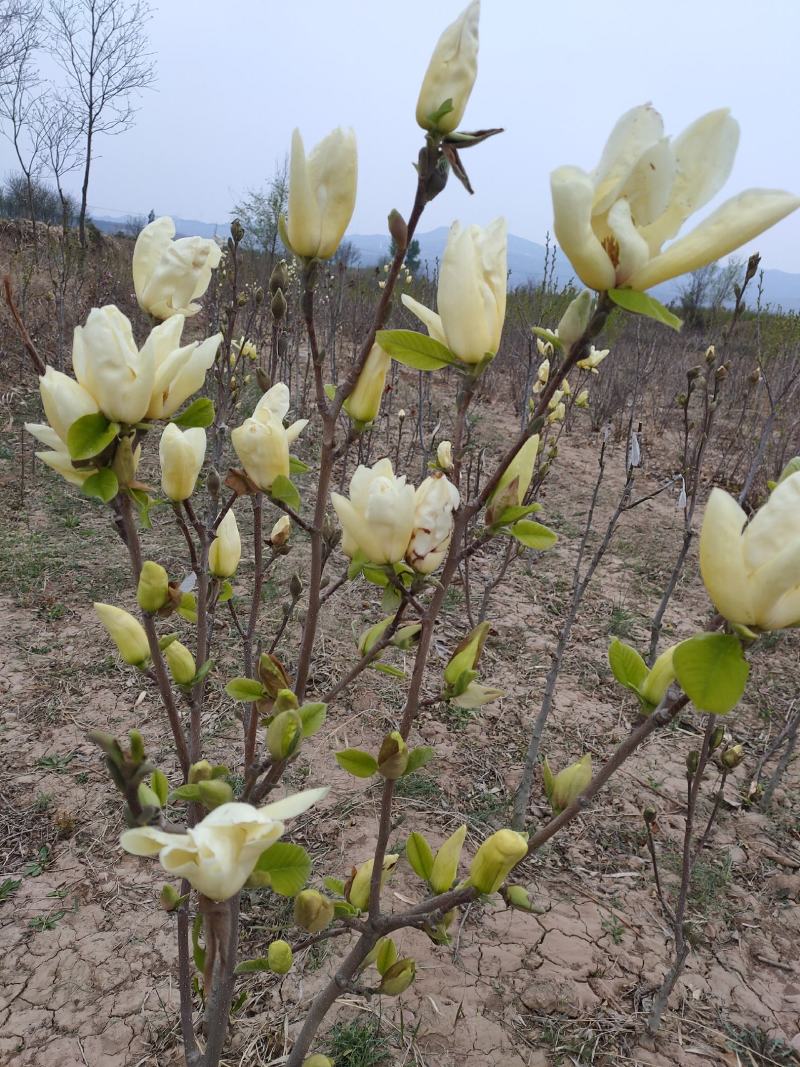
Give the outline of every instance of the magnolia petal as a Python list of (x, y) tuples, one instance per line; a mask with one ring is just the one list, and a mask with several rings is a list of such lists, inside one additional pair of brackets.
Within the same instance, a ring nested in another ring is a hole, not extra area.
[(554, 232), (559, 245), (580, 278), (587, 287), (601, 292), (615, 286), (615, 269), (592, 227), (592, 204), (594, 189), (591, 178), (577, 167), (562, 166), (551, 173), (551, 191), (554, 214)]
[(631, 206), (627, 200), (621, 199), (614, 204), (608, 215), (608, 226), (618, 245), (618, 263), (616, 269), (616, 281), (622, 285), (630, 275), (646, 264), (649, 258), (649, 249), (647, 243), (637, 230), (631, 216)]
[(754, 572), (776, 557), (790, 542), (798, 537), (798, 516), (800, 512), (800, 471), (781, 482), (773, 491), (767, 501), (751, 520), (743, 535), (743, 547), (745, 564), (750, 572)]
[(727, 109), (718, 109), (701, 117), (691, 124), (672, 144), (675, 171), (668, 205), (656, 220), (636, 217), (650, 246), (653, 256), (659, 252), (664, 242), (673, 238), (687, 219), (711, 200), (724, 185), (731, 173), (739, 140), (739, 126)]
[(132, 262), (132, 273), (137, 299), (141, 305), (146, 287), (151, 277), (156, 270), (164, 253), (169, 246), (176, 233), (174, 221), (168, 215), (156, 219), (143, 228), (136, 239)]
[(298, 256), (312, 257), (317, 255), (321, 239), (321, 222), (320, 213), (310, 180), (303, 140), (299, 130), (295, 129), (292, 136), (287, 222), (288, 237), (292, 249)]
[(73, 467), (68, 453), (62, 447), (60, 451), (35, 452), (36, 457), (67, 480), (71, 484), (81, 486), (95, 471), (91, 468), (77, 469)]
[(156, 856), (166, 845), (179, 844), (185, 847), (190, 841), (188, 834), (169, 834), (155, 827), (147, 826), (125, 830), (120, 836), (120, 843), (123, 849), (133, 855), (144, 857)]
[(355, 134), (352, 129), (337, 128), (329, 134), (313, 149), (308, 161), (308, 179), (317, 201), (320, 221), (320, 235), (317, 256), (324, 259), (329, 258), (336, 252), (352, 216), (355, 205), (357, 182), (357, 150)]
[(672, 278), (695, 270), (719, 259), (751, 240), (775, 224), (800, 206), (800, 198), (787, 192), (776, 190), (750, 189), (726, 202), (688, 234), (674, 242), (666, 251), (655, 257), (628, 279), (628, 284), (636, 290), (643, 291)]
[(663, 138), (645, 152), (637, 163), (624, 187), (623, 192), (629, 203), (632, 216), (638, 230), (663, 214), (669, 203), (675, 175), (675, 162), (673, 150), (668, 138)]
[(270, 414), (282, 422), (289, 410), (290, 404), (290, 392), (288, 387), (285, 383), (279, 382), (274, 385), (262, 395), (255, 408), (252, 417), (263, 422), (267, 421)]
[(440, 315), (425, 306), (404, 292), (401, 297), (403, 305), (417, 317), (426, 327), (431, 337), (446, 346), (447, 340)]
[(796, 626), (800, 625), (800, 586), (787, 593), (770, 606), (760, 621), (761, 626), (765, 629), (773, 630)]
[(287, 442), (290, 446), (305, 428), (309, 421), (308, 419), (301, 419), (296, 421), (286, 428), (285, 433)]
[(734, 499), (722, 489), (714, 488), (705, 509), (699, 544), (700, 567), (703, 580), (710, 597), (719, 612), (730, 621), (748, 625), (754, 622), (750, 593), (744, 561), (741, 531), (747, 519), (746, 514)]
[(49, 448), (57, 452), (65, 452), (65, 446), (63, 441), (52, 427), (46, 423), (24, 423), (25, 430), (38, 440)]
[(750, 576), (752, 604), (756, 623), (763, 625), (762, 619), (767, 615), (773, 605), (785, 595), (800, 587), (800, 539), (795, 532), (793, 540)]
[(605, 214), (617, 199), (624, 185), (644, 153), (663, 137), (663, 121), (661, 115), (649, 104), (632, 108), (620, 118), (608, 138), (599, 164), (590, 175), (593, 187), (593, 207), (592, 214), (599, 215)]
[(330, 792), (330, 787), (319, 787), (305, 790), (258, 808), (257, 813), (259, 819), (272, 819), (280, 821), (294, 817), (304, 812), (309, 808), (323, 799)]

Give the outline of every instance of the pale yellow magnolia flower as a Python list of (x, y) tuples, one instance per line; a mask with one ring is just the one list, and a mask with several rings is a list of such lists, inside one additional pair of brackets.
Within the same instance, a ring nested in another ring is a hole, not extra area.
[(290, 407), (290, 396), (288, 387), (283, 383), (277, 383), (260, 398), (251, 418), (232, 431), (231, 440), (234, 448), (249, 477), (263, 491), (270, 491), (276, 478), (289, 476), (289, 448), (308, 423), (307, 419), (297, 420), (286, 429), (282, 422)]
[(338, 128), (321, 141), (307, 157), (299, 130), (295, 129), (292, 139), (288, 202), (287, 235), (292, 250), (298, 257), (328, 259), (336, 252), (352, 216), (355, 203), (357, 180), (357, 155), (356, 140), (353, 131)]
[(386, 374), (391, 364), (391, 357), (376, 343), (372, 347), (353, 390), (344, 402), (343, 407), (350, 417), (358, 422), (369, 423), (375, 419), (379, 411), (385, 385)]
[(213, 240), (196, 237), (175, 239), (175, 224), (171, 218), (163, 216), (143, 228), (136, 241), (132, 264), (134, 286), (138, 303), (142, 309), (157, 318), (166, 319), (174, 315), (192, 316), (200, 310), (200, 305), (193, 302), (205, 293), (211, 280), (212, 272), (219, 264), (222, 254), (220, 246)]
[(718, 488), (713, 489), (705, 510), (699, 548), (701, 573), (710, 597), (719, 612), (730, 622), (764, 630), (775, 630), (800, 624), (800, 471), (788, 477), (775, 488), (766, 502), (748, 523), (746, 513), (729, 494)]
[(555, 407), (547, 417), (546, 421), (551, 424), (563, 421), (567, 412), (563, 401), (557, 403)]
[(260, 808), (237, 802), (224, 803), (212, 811), (198, 824), (182, 834), (171, 834), (154, 827), (142, 827), (127, 830), (120, 835), (122, 849), (136, 856), (158, 856), (161, 866), (171, 877), (184, 878), (201, 894), (215, 901), (227, 900), (240, 891), (252, 873), (262, 853), (284, 834), (284, 820), (301, 814), (327, 794), (328, 788), (306, 790)]
[(132, 615), (124, 610), (108, 604), (95, 602), (93, 606), (102, 623), (115, 643), (124, 662), (133, 665), (140, 666), (148, 660), (150, 653), (147, 636), (143, 627)]
[(565, 393), (564, 389), (557, 389), (553, 394), (548, 403), (548, 410), (553, 411), (558, 407)]
[[(545, 358), (540, 364), (537, 371), (537, 381), (535, 382), (532, 390), (534, 394), (539, 394), (548, 382), (550, 373), (551, 366), (549, 358)], [(551, 353), (552, 351), (552, 345), (548, 342)]]
[(217, 350), (222, 339), (222, 334), (218, 333), (203, 341), (181, 346), (180, 342), (185, 316), (176, 313), (151, 331), (141, 352), (152, 351), (155, 368), (155, 380), (146, 416), (152, 419), (162, 419), (172, 416), (186, 400), (203, 386), (207, 370), (213, 365)]
[(547, 359), (553, 354), (553, 344), (549, 341), (545, 341), (541, 338), (537, 336), (536, 342), (537, 351), (539, 355)]
[(232, 577), (238, 566), (241, 556), (241, 540), (234, 512), (231, 507), (217, 527), (217, 535), (210, 547), (208, 560), (211, 573), (217, 578), (228, 578)]
[(352, 559), (359, 550), (372, 562), (378, 564), (399, 562), (403, 560), (414, 530), (415, 506), (415, 491), (413, 485), (407, 484), (405, 476), (395, 477), (390, 459), (379, 460), (372, 468), (359, 465), (350, 481), (350, 499), (335, 493), (331, 493), (331, 499), (343, 529), (342, 551)]
[[(455, 130), (461, 121), (477, 75), (478, 29), (480, 10), (480, 0), (473, 0), (457, 19), (444, 31), (436, 45), (422, 84), (416, 108), (416, 121), (423, 129), (434, 130), (446, 134)], [(430, 119), (448, 99), (452, 101), (452, 109), (433, 124)]]
[(36, 452), (35, 456), (62, 476), (69, 483), (80, 487), (86, 479), (96, 472), (93, 468), (74, 468), (67, 446), (51, 426), (45, 423), (26, 423), (25, 428), (30, 434), (48, 447), (52, 451)]
[(486, 357), (495, 355), (499, 348), (506, 310), (507, 270), (507, 229), (505, 219), (499, 218), (484, 229), (476, 225), (464, 228), (456, 221), (451, 227), (440, 270), (437, 294), (438, 314), (404, 293), (401, 301), (426, 326), (431, 337), (443, 344), (462, 362), (472, 365), (482, 362)]
[(196, 481), (204, 460), (206, 448), (206, 433), (204, 429), (196, 427), (183, 431), (173, 423), (169, 423), (162, 433), (159, 445), (159, 454), (162, 490), (168, 498), (174, 501), (180, 501), (188, 499), (194, 491)]
[(439, 443), (437, 450), (437, 462), (440, 468), (445, 471), (449, 471), (453, 469), (452, 445), (450, 441), (445, 440)]
[(608, 355), (611, 350), (598, 350), (592, 345), (590, 347), (588, 356), (582, 359), (577, 361), (578, 368), (589, 371), (595, 374), (599, 374), (598, 367)]
[(726, 108), (711, 112), (692, 123), (674, 142), (664, 136), (662, 117), (650, 105), (633, 108), (622, 116), (610, 135), (599, 164), (590, 174), (575, 166), (563, 166), (551, 173), (555, 236), (583, 284), (600, 291), (624, 285), (642, 291), (674, 277), (703, 267), (747, 243), (800, 206), (800, 198), (780, 190), (750, 189), (729, 200), (696, 227), (663, 250), (663, 245), (674, 238), (688, 217), (702, 208), (720, 191), (731, 171), (739, 139), (739, 127)]
[[(250, 341), (244, 341), (243, 337), (233, 342), (234, 346), (243, 358), (247, 358), (252, 360), (256, 360), (258, 356), (258, 352), (254, 343)], [(231, 353), (232, 360), (235, 360), (235, 354)]]
[(576, 407), (583, 409), (587, 409), (589, 406), (589, 390), (586, 388), (580, 391), (575, 400)]
[(134, 339), (130, 321), (115, 305), (92, 309), (84, 326), (74, 328), (72, 362), (78, 383), (92, 396), (102, 412), (108, 419), (128, 424), (135, 424), (143, 419), (148, 409), (155, 382), (155, 362), (153, 349), (146, 346), (140, 352)]
[(430, 574), (440, 565), (448, 550), (453, 530), (453, 512), (459, 506), (460, 498), (458, 490), (442, 472), (436, 472), (423, 481), (416, 492), (412, 535), (406, 553), (406, 560), (418, 573)]

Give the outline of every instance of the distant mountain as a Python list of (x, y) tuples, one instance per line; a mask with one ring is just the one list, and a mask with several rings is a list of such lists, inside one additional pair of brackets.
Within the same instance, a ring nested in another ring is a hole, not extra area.
[[(511, 287), (541, 281), (544, 272), (545, 250), (543, 245), (509, 233), (508, 240), (508, 263)], [(764, 271), (764, 287), (763, 302), (786, 311), (800, 311), (800, 274), (770, 269)], [(368, 267), (382, 264), (388, 258), (390, 239), (388, 234), (347, 234), (346, 239), (360, 255), (360, 266)], [(443, 256), (448, 233), (448, 227), (440, 227), (425, 233), (417, 233), (423, 270), (434, 271)], [(178, 236), (228, 237), (229, 223), (211, 223), (175, 217)], [(652, 292), (663, 302), (668, 303), (677, 298), (681, 282), (671, 281), (655, 288)], [(95, 224), (105, 232), (115, 233), (125, 228), (126, 217), (111, 218), (93, 217)], [(575, 277), (563, 255), (559, 252), (556, 263), (556, 276), (559, 285), (565, 285)], [(749, 303), (754, 303), (756, 290), (752, 288)]]

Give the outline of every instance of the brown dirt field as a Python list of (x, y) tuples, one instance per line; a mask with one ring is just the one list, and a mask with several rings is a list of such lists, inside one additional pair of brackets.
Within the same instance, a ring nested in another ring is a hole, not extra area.
[[(656, 1043), (641, 1036), (652, 993), (669, 964), (670, 936), (655, 896), (640, 814), (645, 803), (658, 809), (657, 842), (672, 886), (685, 802), (685, 753), (698, 743), (700, 718), (692, 712), (645, 744), (581, 820), (528, 863), (520, 877), (544, 912), (536, 916), (505, 910), (501, 902), (471, 905), (458, 917), (453, 946), (436, 949), (420, 931), (400, 934), (400, 949), (418, 959), (418, 981), (398, 1000), (343, 996), (327, 1024), (380, 1015), (388, 1064), (436, 1067), (545, 1067), (558, 1064), (684, 1067), (789, 1064), (800, 1054), (800, 843), (797, 762), (790, 769), (769, 815), (741, 804), (748, 773), (798, 692), (797, 638), (781, 633), (757, 650), (745, 700), (727, 722), (749, 757), (729, 780), (722, 816), (700, 866), (690, 914), (693, 949)], [(120, 851), (121, 805), (85, 732), (98, 727), (118, 734), (138, 725), (156, 762), (171, 770), (168, 736), (156, 691), (112, 655), (90, 606), (98, 598), (131, 606), (125, 547), (114, 536), (106, 513), (32, 461), (31, 441), (25, 443), (23, 487), (18, 408), (0, 440), (0, 586), (3, 626), (0, 665), (0, 853), (3, 879), (16, 883), (0, 905), (0, 1064), (22, 1067), (171, 1067), (180, 1063), (173, 919), (158, 909), (159, 867)], [(543, 495), (542, 519), (562, 535), (556, 550), (541, 556), (528, 552), (497, 590), (489, 616), (494, 624), (481, 674), (506, 691), (504, 699), (474, 715), (437, 706), (422, 713), (413, 740), (436, 746), (436, 760), (401, 787), (391, 841), (397, 852), (411, 829), (421, 829), (437, 844), (463, 821), (469, 826), (465, 856), (505, 818), (571, 583), (572, 560), (596, 470), (597, 442), (579, 430), (561, 442), (558, 466)], [(645, 651), (649, 621), (679, 546), (682, 522), (667, 492), (626, 515), (587, 595), (572, 637), (543, 747), (556, 768), (589, 750), (597, 763), (627, 733), (634, 709), (611, 678), (605, 654), (613, 631)], [(330, 749), (356, 745), (374, 749), (399, 708), (402, 686), (369, 671), (329, 711), (327, 726), (302, 752), (288, 779), (290, 788), (330, 781), (333, 790), (322, 806), (293, 823), (288, 838), (309, 846), (315, 857), (313, 879), (341, 874), (370, 855), (377, 824), (378, 786), (352, 780), (335, 766)], [(226, 1067), (278, 1063), (308, 999), (328, 972), (337, 940), (298, 958), (289, 976), (246, 975)], [(320, 691), (354, 656), (354, 635), (380, 615), (373, 591), (361, 581), (336, 593), (326, 613), (312, 688)], [(221, 686), (234, 671), (234, 658), (222, 655), (203, 723), (209, 754), (238, 771), (240, 726)], [(244, 894), (242, 955), (257, 955), (291, 920), (285, 901), (264, 891)], [(693, 556), (668, 613), (663, 641), (692, 634), (710, 615)], [(264, 633), (280, 620), (280, 597), (306, 546), (297, 530), (292, 553), (280, 561), (267, 587)], [(432, 678), (464, 631), (463, 590), (453, 590), (432, 659)], [(671, 465), (668, 441), (652, 442), (635, 494), (651, 492)], [(602, 529), (623, 483), (622, 449), (613, 447), (596, 528)], [(387, 892), (387, 903), (418, 900), (420, 884), (403, 860)], [(502, 416), (490, 410), (475, 433), (491, 445), (507, 433)], [(178, 572), (180, 544), (170, 530), (166, 566)], [(245, 591), (252, 565), (246, 547), (236, 586)], [(231, 634), (228, 617), (218, 616), (216, 639), (221, 647)], [(537, 783), (531, 823), (548, 813)], [(479, 577), (497, 558), (492, 552), (473, 568)], [(296, 621), (282, 647), (291, 660)], [(168, 523), (158, 515), (148, 546)]]

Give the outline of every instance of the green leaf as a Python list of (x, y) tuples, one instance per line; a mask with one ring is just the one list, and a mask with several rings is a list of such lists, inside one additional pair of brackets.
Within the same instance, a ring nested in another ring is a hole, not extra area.
[(193, 957), (195, 966), (200, 973), (204, 972), (206, 955), (205, 950), (200, 944), (199, 940), (203, 927), (203, 917), (202, 913), (198, 911), (195, 916), (192, 927), (192, 935)]
[(301, 505), (301, 499), (298, 491), (290, 479), (283, 475), (279, 475), (274, 481), (269, 494), (272, 499), (285, 503), (289, 507), (296, 512), (299, 512)]
[(213, 402), (208, 397), (198, 397), (184, 411), (173, 417), (170, 421), (182, 429), (195, 428), (206, 428), (213, 423), (215, 414)]
[(381, 610), (394, 614), (400, 606), (401, 600), (401, 594), (394, 586), (387, 584), (384, 589), (381, 604)]
[(438, 109), (427, 116), (427, 120), (431, 127), (436, 128), (443, 117), (451, 113), (454, 109), (453, 99), (449, 97), (440, 105)]
[(681, 331), (683, 321), (670, 311), (656, 299), (648, 294), (631, 289), (615, 289), (608, 290), (608, 296), (619, 307), (632, 313), (648, 317), (665, 325), (676, 331)]
[(732, 635), (707, 633), (699, 635), (681, 643), (675, 648), (673, 662), (678, 682), (683, 690), (699, 710), (715, 714), (726, 714), (734, 708), (743, 695), (749, 673), (749, 666), (744, 656), (739, 639)]
[(177, 610), (179, 615), (187, 621), (191, 623), (196, 623), (198, 618), (197, 611), (197, 603), (195, 594), (188, 592), (182, 594), (180, 604)]
[(238, 975), (243, 974), (259, 972), (270, 972), (271, 969), (267, 958), (262, 957), (240, 962), (236, 965), (234, 973)]
[(301, 474), (308, 472), (311, 468), (298, 458), (294, 456), (289, 456), (289, 465), (290, 473)]
[(225, 692), (236, 701), (251, 702), (261, 699), (267, 694), (262, 683), (256, 680), (241, 677), (237, 677), (229, 681), (225, 687)]
[(100, 412), (83, 416), (70, 425), (67, 436), (67, 444), (70, 456), (74, 460), (82, 460), (91, 458), (103, 452), (116, 437), (120, 429), (119, 423), (110, 421)]
[(336, 394), (336, 385), (329, 383), (324, 385), (323, 389), (328, 399), (333, 400)]
[(800, 471), (800, 456), (796, 456), (789, 461), (783, 469), (778, 480), (777, 484), (781, 483), (794, 474)]
[(406, 856), (412, 868), (418, 876), (429, 882), (432, 873), (434, 858), (430, 845), (422, 834), (413, 831), (406, 843)]
[(384, 975), (389, 968), (397, 961), (398, 955), (398, 951), (395, 943), (391, 937), (384, 937), (379, 941), (377, 954), (375, 962), (378, 971), (380, 975)]
[(386, 587), (389, 583), (389, 579), (385, 571), (379, 566), (365, 562), (361, 564), (361, 572), (368, 581), (381, 587)]
[(199, 785), (195, 784), (187, 784), (177, 787), (169, 796), (169, 801), (173, 802), (176, 800), (191, 802), (196, 802), (200, 800), (201, 792)]
[(162, 807), (167, 804), (169, 793), (168, 779), (162, 770), (157, 769), (152, 772), (150, 780), (150, 786), (158, 797)]
[(152, 529), (152, 524), (150, 518), (150, 510), (154, 503), (145, 491), (136, 489), (128, 489), (129, 493), (131, 497), (136, 505), (140, 522), (143, 529)]
[(190, 685), (191, 686), (197, 685), (198, 683), (202, 682), (213, 666), (213, 660), (210, 659), (205, 661), (197, 671)]
[(350, 563), (347, 574), (349, 580), (353, 580), (361, 574), (364, 564), (367, 562), (366, 557), (360, 550), (357, 550)]
[(232, 585), (229, 580), (224, 580), (221, 584), (217, 602), (220, 603), (224, 603), (232, 599), (234, 594)]
[(433, 759), (435, 754), (433, 747), (429, 746), (419, 746), (411, 750), (407, 766), (403, 776), (405, 776), (421, 768)]
[(269, 873), (272, 890), (282, 896), (294, 897), (302, 890), (308, 879), (311, 869), (311, 858), (303, 847), (287, 842), (277, 842), (261, 854), (255, 868), (256, 870)]
[(532, 520), (523, 520), (515, 522), (510, 528), (510, 533), (525, 546), (540, 551), (544, 551), (552, 547), (557, 542), (557, 534), (542, 524)]
[(119, 493), (119, 486), (116, 474), (109, 468), (103, 468), (85, 480), (81, 488), (82, 493), (87, 496), (99, 499), (104, 503), (108, 503)]
[(399, 363), (423, 371), (433, 371), (447, 365), (461, 365), (448, 349), (438, 341), (426, 334), (409, 330), (381, 330), (376, 335), (377, 342), (383, 350)]
[(636, 650), (615, 638), (609, 647), (608, 654), (609, 665), (616, 680), (624, 686), (636, 692), (648, 674), (649, 670), (644, 660)]
[(323, 878), (323, 883), (329, 891), (342, 897), (344, 893), (345, 884), (343, 880), (327, 876)]
[(378, 767), (376, 759), (370, 754), (362, 750), (354, 749), (347, 749), (336, 753), (335, 757), (339, 765), (347, 772), (358, 778), (369, 778), (377, 772)]
[(334, 915), (337, 917), (350, 917), (358, 914), (358, 909), (354, 906), (345, 900), (341, 900), (334, 903)]
[(528, 505), (510, 506), (505, 508), (491, 525), (495, 527), (510, 524), (531, 514), (533, 514), (541, 510), (542, 505), (537, 503)]
[(327, 704), (319, 702), (306, 704), (300, 707), (298, 711), (302, 725), (302, 737), (309, 737), (316, 733), (322, 726), (325, 722)]
[(374, 662), (370, 665), (376, 670), (395, 678), (405, 678), (406, 676), (405, 672), (400, 668), (386, 663)]

